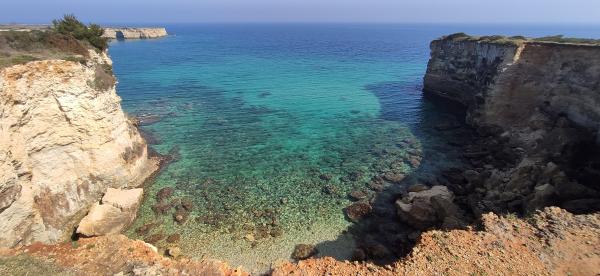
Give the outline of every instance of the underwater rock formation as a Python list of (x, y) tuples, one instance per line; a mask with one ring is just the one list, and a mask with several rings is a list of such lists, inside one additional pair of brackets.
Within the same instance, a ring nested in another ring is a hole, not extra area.
[(146, 144), (138, 131), (121, 109), (120, 100), (115, 91), (115, 79), (112, 73), (112, 62), (105, 52), (89, 49), (89, 56), (81, 56), (78, 61), (56, 60), (42, 60), (3, 68), (0, 72), (0, 231), (0, 246), (12, 246), (29, 244), (37, 241), (48, 243), (63, 241), (71, 235), (74, 228), (92, 205), (99, 200), (109, 187), (120, 188), (137, 187), (157, 169), (157, 160), (149, 158)]

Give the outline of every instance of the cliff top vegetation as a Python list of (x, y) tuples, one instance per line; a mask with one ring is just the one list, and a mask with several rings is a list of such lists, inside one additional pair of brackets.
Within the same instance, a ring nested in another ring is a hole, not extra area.
[(54, 20), (52, 28), (46, 29), (34, 29), (26, 31), (10, 29), (6, 30), (0, 30), (0, 68), (6, 67), (18, 64), (22, 64), (30, 61), (52, 59), (59, 59), (83, 62), (88, 56), (88, 49), (93, 49), (99, 51), (105, 50), (108, 46), (107, 39), (101, 37), (104, 31), (99, 25), (93, 24), (86, 25), (82, 23), (73, 15), (65, 15), (62, 19)]
[(596, 45), (600, 46), (600, 39), (571, 38), (560, 35), (548, 36), (536, 38), (530, 38), (522, 36), (504, 36), (500, 35), (484, 36), (474, 36), (463, 33), (456, 33), (440, 38), (440, 40), (463, 41), (469, 41), (489, 43), (518, 46), (524, 43), (539, 42), (570, 44), (585, 45)]

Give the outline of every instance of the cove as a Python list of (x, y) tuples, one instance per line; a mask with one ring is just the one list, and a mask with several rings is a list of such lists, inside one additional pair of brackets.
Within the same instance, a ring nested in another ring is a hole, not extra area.
[[(178, 158), (164, 170), (146, 190), (146, 196), (137, 219), (127, 234), (133, 238), (143, 239), (163, 248), (175, 243), (190, 257), (219, 259), (255, 272), (267, 271), (272, 262), (289, 258), (296, 244), (318, 244), (319, 255), (349, 260), (356, 238), (347, 230), (354, 225), (343, 210), (354, 201), (348, 194), (360, 191), (377, 207), (377, 198), (385, 198), (387, 191), (396, 189), (395, 178), (417, 174), (425, 177), (439, 167), (452, 163), (455, 152), (448, 146), (448, 138), (431, 132), (431, 126), (456, 119), (422, 98), (420, 89), (429, 54), (428, 41), (452, 30), (446, 28), (405, 25), (282, 25), (252, 24), (248, 25), (179, 25), (168, 27), (171, 36), (157, 40), (112, 42), (110, 53), (115, 61), (114, 70), (119, 80), (118, 90), (127, 113), (143, 118), (141, 128), (152, 135), (152, 148), (162, 154), (175, 153)], [(160, 200), (159, 191), (172, 188), (173, 194)]]

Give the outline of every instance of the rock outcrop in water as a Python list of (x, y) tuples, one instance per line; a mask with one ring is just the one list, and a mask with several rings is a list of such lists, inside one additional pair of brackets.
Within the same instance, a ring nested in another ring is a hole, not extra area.
[(95, 203), (91, 208), (87, 215), (82, 219), (77, 228), (76, 233), (86, 236), (100, 236), (110, 234), (118, 234), (127, 226), (132, 222), (135, 217), (143, 195), (143, 189), (139, 188), (125, 190), (108, 188), (100, 203)]
[(478, 213), (504, 210), (522, 212), (530, 212), (543, 206), (558, 205), (574, 212), (600, 210), (600, 186), (597, 181), (600, 176), (600, 163), (598, 137), (600, 126), (600, 46), (597, 41), (568, 39), (527, 39), (520, 37), (507, 38), (498, 36), (477, 38), (459, 34), (454, 34), (431, 42), (431, 54), (423, 89), (426, 94), (444, 98), (464, 105), (467, 109), (467, 122), (476, 128), (481, 135), (481, 142), (464, 155), (472, 161), (471, 180), (464, 180), (468, 185), (459, 184), (462, 193), (468, 195), (470, 205)]
[(168, 35), (168, 34), (165, 28), (104, 28), (104, 32), (103, 37), (120, 40), (127, 39), (147, 39), (158, 38), (163, 37)]
[(89, 49), (89, 56), (82, 56), (75, 61), (59, 60), (45, 60), (29, 62), (0, 69), (0, 233), (0, 245), (9, 247), (37, 242), (52, 243), (66, 240), (72, 234), (75, 226), (94, 203), (99, 201), (109, 187), (118, 188), (137, 187), (158, 168), (156, 160), (149, 158), (146, 144), (136, 128), (123, 112), (115, 88), (115, 81), (111, 68), (112, 63), (107, 54)]

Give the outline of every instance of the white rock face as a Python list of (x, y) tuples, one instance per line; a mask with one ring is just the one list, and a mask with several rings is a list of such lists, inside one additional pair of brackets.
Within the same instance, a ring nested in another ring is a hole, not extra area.
[(143, 189), (139, 188), (126, 190), (109, 188), (103, 197), (101, 203), (94, 204), (87, 215), (81, 221), (77, 229), (77, 233), (87, 236), (96, 236), (119, 233), (135, 219), (136, 213), (143, 196)]
[(111, 39), (147, 39), (163, 37), (168, 35), (168, 34), (165, 28), (104, 28), (104, 32), (103, 37)]
[(144, 179), (157, 169), (157, 161), (148, 158), (147, 146), (137, 130), (123, 113), (114, 85), (99, 85), (99, 78), (108, 77), (113, 84), (112, 73), (106, 74), (106, 68), (110, 68), (111, 62), (107, 55), (90, 51), (90, 57), (86, 63), (58, 60), (37, 61), (5, 68), (0, 71), (0, 234), (0, 246), (14, 246), (39, 241), (47, 243), (59, 242), (70, 236), (79, 219), (86, 214), (92, 204), (98, 201), (109, 187), (134, 187), (140, 185)]
[(106, 193), (102, 199), (102, 204), (108, 204), (120, 209), (120, 210), (127, 211), (131, 210), (136, 211), (142, 198), (143, 194), (143, 189), (140, 188), (124, 190), (122, 189), (108, 188)]

